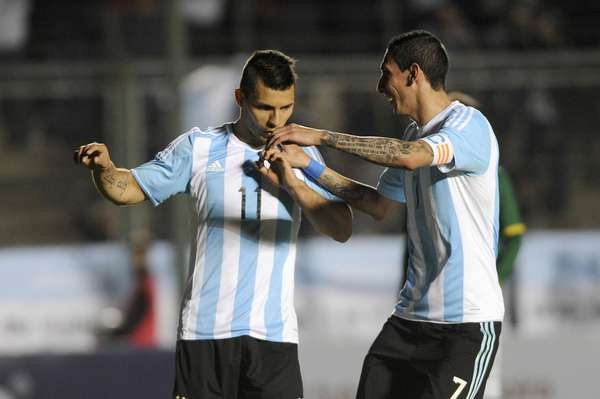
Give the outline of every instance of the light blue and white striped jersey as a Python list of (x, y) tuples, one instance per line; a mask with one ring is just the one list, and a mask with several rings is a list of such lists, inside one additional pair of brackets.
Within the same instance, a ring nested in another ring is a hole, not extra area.
[(424, 139), (434, 150), (434, 165), (410, 171), (403, 169), (387, 168), (380, 178), (378, 190), (382, 195), (399, 202), (406, 202), (409, 261), (405, 284), (401, 290), (394, 314), (407, 319), (452, 323), (492, 321), (502, 321), (504, 312), (503, 300), (496, 269), (496, 261), (499, 223), (498, 164), (499, 152), (496, 137), (487, 119), (477, 110), (455, 101), (420, 129), (415, 122), (408, 126), (404, 136), (406, 140)]
[[(153, 160), (132, 170), (133, 175), (150, 201), (156, 206), (176, 193), (188, 193), (194, 200), (198, 227), (195, 242), (192, 246), (191, 265), (181, 309), (178, 337), (185, 340), (221, 339), (245, 335), (270, 341), (298, 343), (296, 314), (294, 308), (294, 272), (297, 234), (300, 223), (300, 209), (287, 193), (263, 182), (261, 175), (251, 167), (258, 160), (260, 149), (255, 149), (241, 141), (232, 133), (232, 124), (204, 131), (195, 128), (177, 138)], [(305, 180), (301, 171), (295, 170), (297, 176), (326, 199), (339, 200), (309, 180)], [(323, 161), (317, 149), (309, 147), (304, 150), (312, 157)]]

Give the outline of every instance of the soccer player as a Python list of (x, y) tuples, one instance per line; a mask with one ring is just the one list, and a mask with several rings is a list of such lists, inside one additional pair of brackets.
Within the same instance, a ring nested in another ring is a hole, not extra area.
[(410, 116), (413, 121), (407, 128), (403, 139), (356, 136), (292, 124), (276, 130), (264, 155), (267, 160), (275, 153), (274, 147), (280, 143), (296, 143), (302, 145), (325, 145), (388, 167), (381, 176), (377, 189), (347, 178), (321, 164), (300, 154), (296, 159), (289, 158), (293, 165), (301, 167), (325, 188), (376, 219), (386, 218), (403, 203), (407, 205), (409, 266), (406, 282), (392, 316), (387, 321), (366, 355), (356, 398), (452, 398), (482, 398), (487, 378), (496, 353), (504, 310), (502, 295), (495, 267), (498, 238), (498, 144), (493, 131), (485, 116), (475, 109), (449, 100), (445, 88), (448, 60), (447, 52), (438, 38), (426, 31), (411, 31), (393, 38), (389, 43), (382, 61), (378, 91), (387, 97), (396, 113)]
[[(500, 234), (496, 267), (501, 285), (512, 275), (515, 261), (521, 245), (522, 237), (526, 230), (526, 226), (522, 220), (511, 180), (507, 172), (500, 165), (499, 170), (499, 234)], [(500, 346), (496, 354), (495, 361), (490, 373), (487, 383), (484, 399), (498, 399), (502, 397), (501, 365), (502, 353), (502, 346)], [(448, 92), (448, 95), (451, 100), (457, 100), (465, 104), (473, 107), (480, 108), (480, 102), (473, 97), (462, 92), (456, 91)]]
[[(92, 170), (93, 180), (102, 195), (117, 204), (136, 204), (148, 199), (156, 206), (177, 193), (186, 193), (194, 199), (198, 227), (191, 255), (192, 264), (182, 303), (176, 350), (175, 398), (227, 398), (297, 399), (303, 396), (297, 351), (298, 333), (294, 303), (294, 268), (297, 235), (302, 210), (315, 229), (339, 241), (346, 241), (351, 233), (351, 211), (347, 204), (333, 196), (292, 168), (284, 157), (274, 153), (269, 163), (256, 164), (268, 137), (274, 129), (284, 125), (293, 113), (296, 76), (293, 59), (278, 51), (265, 50), (254, 53), (245, 64), (239, 88), (235, 92), (235, 99), (241, 111), (238, 121), (203, 130), (194, 128), (173, 141), (151, 161), (131, 170), (115, 167), (104, 144), (93, 143), (83, 146), (76, 152), (77, 160)], [(296, 146), (285, 146), (276, 150), (291, 153), (305, 151)], [(321, 161), (318, 151), (312, 146), (304, 150)]]

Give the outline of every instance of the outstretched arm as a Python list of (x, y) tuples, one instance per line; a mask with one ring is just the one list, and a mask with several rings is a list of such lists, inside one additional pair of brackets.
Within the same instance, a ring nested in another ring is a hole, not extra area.
[(111, 160), (107, 146), (101, 143), (90, 143), (79, 148), (74, 154), (75, 163), (82, 164), (92, 171), (92, 178), (98, 190), (105, 198), (118, 205), (125, 205), (136, 204), (144, 201), (146, 197), (129, 169), (117, 168)]
[(343, 151), (379, 165), (398, 168), (404, 168), (412, 170), (424, 166), (431, 165), (433, 158), (433, 150), (423, 141), (407, 141), (391, 138), (369, 136), (365, 137), (346, 134), (311, 128), (295, 124), (291, 124), (275, 130), (268, 143), (268, 147), (283, 143), (293, 143), (301, 145), (325, 145)]

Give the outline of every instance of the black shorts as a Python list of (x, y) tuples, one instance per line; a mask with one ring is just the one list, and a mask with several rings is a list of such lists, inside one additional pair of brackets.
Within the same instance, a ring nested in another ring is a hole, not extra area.
[(292, 343), (283, 343), (260, 340), (247, 336), (226, 339), (212, 340), (179, 340), (176, 345), (176, 363), (175, 384), (173, 397), (177, 399), (296, 399), (304, 397), (298, 357), (297, 345)]
[(404, 399), (478, 399), (483, 397), (486, 382), (497, 351), (501, 326), (500, 322), (445, 324), (411, 321), (392, 316), (387, 321), (365, 357), (357, 394), (357, 399), (381, 399), (385, 398)]

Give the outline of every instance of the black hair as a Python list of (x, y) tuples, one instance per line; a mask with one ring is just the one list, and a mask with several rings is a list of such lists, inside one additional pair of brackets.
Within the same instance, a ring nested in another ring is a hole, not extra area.
[(441, 88), (445, 90), (445, 82), (449, 64), (448, 55), (444, 46), (440, 40), (430, 32), (423, 30), (415, 30), (400, 34), (392, 38), (388, 44), (387, 50), (388, 54), (396, 63), (402, 72), (406, 70), (414, 63), (417, 63), (426, 76), (433, 89), (437, 90)]
[(285, 90), (296, 83), (297, 75), (295, 71), (295, 64), (296, 60), (277, 50), (260, 50), (253, 53), (244, 66), (240, 83), (240, 88), (245, 97), (251, 97), (254, 92), (258, 78), (269, 88), (277, 90)]

